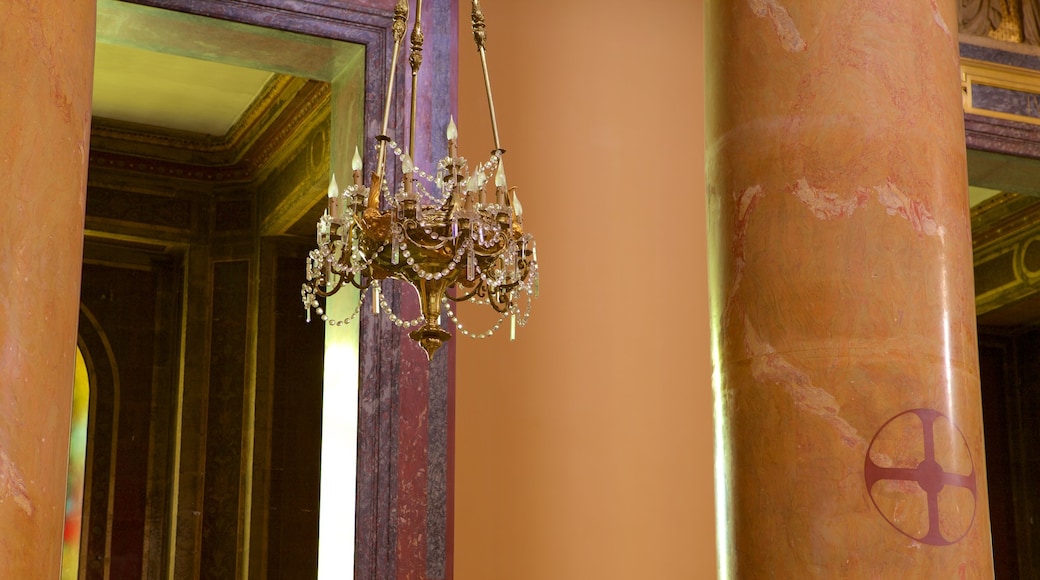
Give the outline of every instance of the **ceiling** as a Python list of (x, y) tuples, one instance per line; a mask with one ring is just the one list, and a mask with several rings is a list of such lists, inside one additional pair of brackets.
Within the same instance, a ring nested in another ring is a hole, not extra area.
[(969, 192), (970, 206), (974, 207), (980, 203), (1002, 192), (998, 190), (974, 186), (969, 186)]
[(93, 116), (165, 128), (219, 136), (225, 135), (273, 76), (270, 72), (99, 42), (96, 47), (93, 99)]

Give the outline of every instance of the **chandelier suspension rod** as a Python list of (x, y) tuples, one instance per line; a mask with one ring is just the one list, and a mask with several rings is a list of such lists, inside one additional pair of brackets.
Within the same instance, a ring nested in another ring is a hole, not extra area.
[(381, 133), (377, 138), (379, 142), (376, 173), (373, 180), (367, 206), (378, 210), (382, 183), (385, 175), (386, 147), (389, 138), (387, 134), (392, 100), (393, 88), (400, 48), (405, 33), (408, 10), (407, 0), (398, 0), (395, 7), (392, 27), (394, 39), (394, 44), (390, 71), (387, 82), (387, 93), (383, 116)]
[(481, 60), (484, 81), (490, 113), (495, 146), (495, 152), (501, 155), (504, 151), (501, 147), (488, 69), (486, 58), (485, 41), (486, 43), (486, 29), (484, 17), (479, 4), (479, 0), (473, 0), (471, 17), (473, 34)]
[[(410, 56), (411, 72), (411, 103), (409, 129), (409, 157), (414, 164), (415, 158), (415, 144), (417, 97), (418, 92), (417, 75), (422, 63), (423, 36), (421, 24), (423, 0), (417, 0), (414, 25), (411, 36), (411, 52)], [(412, 180), (411, 176), (405, 176), (405, 190), (411, 192)]]

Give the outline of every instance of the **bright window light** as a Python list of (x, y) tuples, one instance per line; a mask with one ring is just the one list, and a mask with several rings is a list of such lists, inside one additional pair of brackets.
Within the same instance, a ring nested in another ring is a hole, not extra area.
[[(359, 351), (358, 322), (341, 326), (326, 325), (325, 345), (319, 527), (318, 580), (337, 580), (353, 577), (357, 441)], [(356, 310), (359, 298), (358, 291), (351, 289), (328, 297), (325, 310), (331, 320), (343, 320)]]
[(84, 359), (80, 350), (76, 349), (75, 373), (71, 422), (70, 442), (64, 527), (61, 576), (62, 580), (75, 580), (79, 575), (81, 524), (83, 500), (88, 413), (89, 405), (89, 379)]

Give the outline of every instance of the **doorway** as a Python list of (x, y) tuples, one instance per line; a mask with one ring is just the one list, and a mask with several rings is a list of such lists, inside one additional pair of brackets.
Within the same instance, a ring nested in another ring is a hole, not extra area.
[[(98, 62), (133, 82), (96, 98), (88, 188), (82, 300), (108, 342), (121, 384), (115, 404), (93, 408), (96, 425), (118, 424), (110, 445), (93, 447), (108, 461), (94, 461), (85, 524), (81, 578), (184, 577), (297, 577), (316, 567), (321, 436), (323, 327), (304, 324), (298, 289), (330, 172), (360, 140), (366, 112), (367, 46), (379, 33), (357, 31), (357, 22), (339, 22), (339, 41), (110, 0), (98, 1)], [(245, 97), (237, 110), (229, 102), (236, 92)], [(239, 77), (253, 77), (253, 88), (242, 88)], [(161, 77), (183, 68), (184, 77)]]

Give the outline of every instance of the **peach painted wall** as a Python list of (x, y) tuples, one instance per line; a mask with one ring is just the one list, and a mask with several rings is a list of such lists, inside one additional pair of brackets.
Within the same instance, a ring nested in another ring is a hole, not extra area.
[[(510, 344), (507, 330), (483, 342), (460, 337), (457, 350), (455, 579), (460, 580), (701, 579), (715, 576), (711, 395), (705, 237), (702, 2), (698, 0), (523, 0), (485, 0), (489, 63), (510, 185), (519, 187), (527, 229), (538, 237), (542, 284), (530, 323)], [(482, 159), (492, 147), (478, 59), (469, 32), (469, 1), (460, 0), (459, 119), (461, 154)]]

